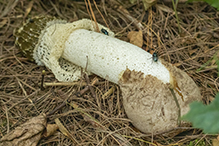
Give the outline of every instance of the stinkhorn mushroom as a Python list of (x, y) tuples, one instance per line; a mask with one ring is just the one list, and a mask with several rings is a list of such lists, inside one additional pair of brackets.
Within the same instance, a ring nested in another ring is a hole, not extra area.
[[(114, 33), (107, 28), (99, 24), (96, 26), (94, 21), (84, 19), (70, 23), (50, 17), (40, 17), (29, 20), (29, 22), (15, 32), (16, 40), (16, 45), (30, 58), (35, 60), (38, 65), (44, 65), (50, 69), (59, 81), (75, 81), (80, 78), (81, 70), (86, 67), (88, 71), (119, 85), (122, 92), (123, 103), (127, 116), (132, 121), (133, 125), (143, 132), (148, 133), (158, 133), (178, 127), (179, 114), (183, 115), (187, 113), (189, 109), (189, 103), (196, 100), (202, 100), (199, 89), (192, 79), (186, 73), (166, 62), (160, 59), (153, 61), (153, 56), (149, 53), (136, 46), (118, 39), (114, 38)], [(176, 100), (173, 99), (175, 95)]]

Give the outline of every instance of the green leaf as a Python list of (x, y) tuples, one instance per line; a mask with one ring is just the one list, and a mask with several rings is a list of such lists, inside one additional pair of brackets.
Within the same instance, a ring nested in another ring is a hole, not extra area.
[(219, 58), (216, 58), (216, 62), (218, 73), (218, 78), (219, 76)]
[(187, 2), (191, 2), (198, 1), (205, 1), (203, 0), (187, 0)]
[(219, 10), (219, 0), (203, 0), (206, 2), (210, 5), (218, 9), (216, 10)]
[(200, 1), (204, 1), (208, 3), (210, 5), (218, 9), (216, 10), (219, 10), (219, 0), (188, 0), (188, 2)]
[(182, 120), (186, 120), (192, 122), (193, 126), (193, 127), (203, 129), (203, 132), (209, 134), (218, 134), (219, 132), (219, 92), (216, 96), (216, 97), (213, 102), (212, 101), (209, 105), (205, 105), (200, 102), (194, 102), (190, 104), (190, 110), (187, 114), (182, 117)]

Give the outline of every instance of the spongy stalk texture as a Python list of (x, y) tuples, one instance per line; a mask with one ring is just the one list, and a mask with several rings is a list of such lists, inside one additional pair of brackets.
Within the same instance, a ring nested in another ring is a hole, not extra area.
[(83, 29), (79, 29), (72, 32), (65, 44), (65, 48), (62, 57), (71, 62), (81, 67), (85, 68), (87, 63), (87, 70), (95, 74), (99, 75), (99, 76), (117, 84), (122, 75), (126, 69), (134, 70), (136, 71), (140, 71), (146, 75), (151, 75), (156, 77), (164, 83), (169, 83), (170, 79), (170, 75), (169, 72), (160, 61), (156, 62), (153, 62), (152, 55), (149, 53), (136, 46), (121, 40), (99, 33)]
[(39, 43), (36, 46), (33, 52), (34, 52), (33, 56), (35, 60), (38, 65), (44, 65), (48, 67), (54, 74), (56, 78), (60, 81), (68, 82), (77, 81), (81, 76), (82, 71), (80, 66), (78, 66), (73, 63), (68, 61), (68, 59), (64, 59), (62, 56), (63, 52), (65, 49), (65, 43), (68, 39), (70, 34), (74, 31), (78, 29), (84, 29), (92, 31), (101, 31), (101, 29), (105, 29), (108, 33), (109, 36), (113, 37), (114, 33), (107, 28), (97, 23), (98, 27), (99, 28), (93, 27), (95, 26), (93, 21), (86, 19), (81, 19), (83, 20), (76, 21), (72, 23), (60, 23), (56, 21), (51, 21), (47, 23), (47, 27), (42, 31), (39, 39)]

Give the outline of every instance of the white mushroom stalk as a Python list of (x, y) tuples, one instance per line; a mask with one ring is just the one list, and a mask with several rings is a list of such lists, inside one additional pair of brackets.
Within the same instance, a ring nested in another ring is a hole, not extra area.
[[(182, 115), (187, 113), (189, 109), (188, 104), (195, 100), (201, 100), (199, 89), (191, 78), (184, 72), (174, 67), (170, 64), (160, 60), (154, 62), (151, 54), (136, 46), (113, 37), (114, 33), (107, 28), (99, 24), (98, 25), (98, 33), (96, 30), (95, 23), (87, 19), (83, 19), (72, 23), (68, 23), (60, 20), (52, 19), (45, 23), (40, 32), (39, 39), (36, 43), (23, 52), (30, 52), (30, 53), (38, 64), (47, 66), (54, 74), (59, 81), (75, 81), (79, 79), (81, 75), (81, 69), (86, 68), (88, 72), (93, 73), (114, 83), (119, 85), (122, 92), (124, 108), (128, 116), (137, 128), (146, 133), (158, 133), (177, 127), (179, 107), (175, 103), (173, 96), (169, 89), (170, 85), (175, 91), (176, 97), (180, 106)], [(26, 31), (31, 31), (28, 24), (27, 24), (15, 33), (16, 39), (16, 44), (20, 47), (21, 51), (25, 41), (22, 33)], [(29, 50), (30, 48), (33, 50), (33, 56)], [(104, 33), (100, 33), (102, 29)], [(39, 22), (39, 19), (34, 20)], [(31, 40), (30, 37), (25, 37)]]
[(79, 66), (86, 68), (86, 62), (88, 62), (87, 69), (89, 71), (100, 76), (100, 77), (108, 79), (108, 80), (117, 84), (126, 69), (140, 71), (145, 75), (151, 75), (161, 80), (165, 83), (169, 83), (170, 79), (170, 75), (167, 69), (160, 61), (156, 62), (152, 62), (152, 55), (149, 53), (136, 46), (131, 44), (112, 37), (95, 32), (90, 31), (83, 29), (78, 29), (73, 32), (69, 37), (65, 44), (65, 49), (62, 56), (67, 60), (74, 63)]
[[(43, 32), (41, 36), (41, 40), (35, 49), (34, 56), (35, 59), (38, 64), (44, 64), (52, 70), (56, 77), (60, 81), (73, 81), (79, 78), (81, 73), (80, 71), (72, 76), (61, 68), (59, 68), (58, 61), (59, 58), (62, 57), (72, 63), (85, 69), (87, 63), (88, 63), (87, 70), (88, 71), (117, 84), (123, 72), (127, 69), (144, 72), (145, 76), (149, 74), (161, 80), (165, 83), (170, 83), (170, 77), (169, 72), (160, 61), (156, 62), (156, 63), (152, 61), (152, 55), (138, 47), (129, 43), (122, 41), (111, 36), (106, 35), (92, 31), (86, 29), (94, 29), (92, 22), (86, 19), (84, 19), (74, 23), (64, 24), (57, 23), (49, 27)], [(82, 28), (80, 24), (86, 24), (83, 29), (79, 29)], [(102, 30), (103, 26), (99, 25)], [(111, 31), (108, 30), (111, 35)], [(69, 32), (73, 32), (70, 35)], [(77, 26), (77, 28), (73, 26)]]

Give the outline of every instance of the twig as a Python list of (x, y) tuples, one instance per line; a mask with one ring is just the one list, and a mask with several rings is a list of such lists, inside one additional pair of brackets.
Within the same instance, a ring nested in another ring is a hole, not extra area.
[(175, 94), (172, 88), (170, 86), (169, 88), (174, 98), (176, 104), (178, 108), (178, 117), (177, 122), (179, 127), (181, 124), (181, 119), (180, 121), (181, 115), (181, 109), (179, 103)]
[[(126, 9), (117, 2), (114, 0), (109, 0), (110, 5), (113, 5), (111, 6), (117, 10), (117, 12), (118, 12), (125, 16), (129, 21), (133, 22), (135, 26), (136, 26), (138, 30), (143, 30), (144, 28), (142, 24), (138, 20), (131, 16), (127, 9)], [(144, 39), (146, 40), (146, 36), (144, 36), (145, 38)]]
[[(53, 110), (47, 114), (45, 115), (48, 117), (49, 117), (55, 113), (57, 111), (61, 109), (65, 106), (68, 101), (68, 98), (67, 100), (63, 102), (63, 103), (58, 106)], [(75, 96), (82, 95), (82, 94), (77, 92), (72, 96), (74, 97)], [(87, 88), (86, 91), (84, 89), (83, 93), (84, 93), (90, 88)]]
[(90, 80), (87, 73), (88, 59), (88, 55), (87, 57), (86, 55), (87, 59), (85, 70), (85, 77), (87, 84), (87, 85), (89, 88), (93, 97), (96, 98), (95, 92), (94, 91), (90, 83)]
[(43, 85), (44, 85), (44, 80), (45, 74), (45, 70), (43, 70), (42, 73), (41, 85), (40, 86), (41, 91), (43, 91), (45, 89)]
[[(99, 29), (95, 15), (92, 9), (92, 7), (90, 1), (91, 0), (88, 0), (88, 6), (89, 4), (90, 11), (95, 23), (97, 33), (98, 31), (99, 33)], [(85, 4), (86, 2), (86, 0), (85, 0)], [(88, 9), (88, 11), (89, 11), (89, 10)], [(87, 5), (87, 4), (86, 4), (86, 5)]]
[(98, 108), (101, 108), (101, 104), (100, 103), (99, 98), (97, 98), (93, 88), (91, 84), (90, 85), (90, 80), (87, 73), (88, 59), (88, 55), (87, 57), (86, 55), (87, 59), (85, 70), (85, 75), (84, 76), (87, 83), (87, 86), (89, 89), (93, 98), (95, 98), (96, 101), (98, 106), (100, 107)]
[(86, 86), (87, 84), (88, 83), (82, 82), (83, 83), (75, 82), (60, 82), (50, 83), (46, 83), (44, 82), (43, 84), (44, 88), (48, 86), (72, 86), (77, 85)]
[(103, 20), (108, 28), (109, 28), (109, 26), (106, 21), (104, 17), (100, 11), (95, 1), (96, 0), (93, 0), (93, 2), (97, 10), (103, 19)]
[(181, 35), (181, 28), (179, 23), (179, 19), (176, 8), (177, 8), (178, 2), (178, 0), (176, 0), (176, 4), (175, 5), (174, 0), (172, 0), (172, 2), (175, 14), (177, 20), (179, 32)]

